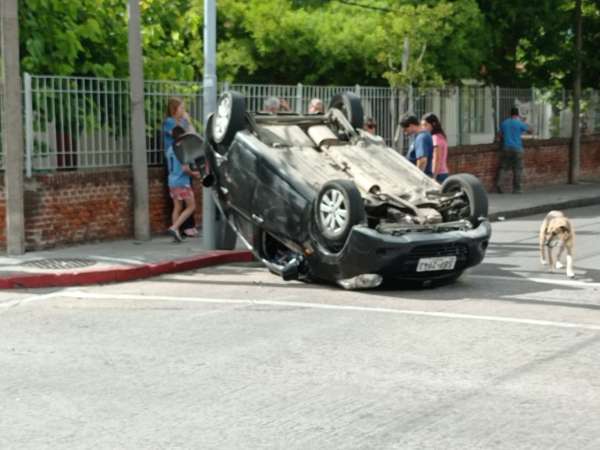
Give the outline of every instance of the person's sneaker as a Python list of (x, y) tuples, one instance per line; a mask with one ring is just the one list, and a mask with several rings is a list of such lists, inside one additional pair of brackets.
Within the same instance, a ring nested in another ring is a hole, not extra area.
[(178, 242), (178, 243), (182, 242), (183, 239), (178, 230), (173, 229), (169, 228), (167, 231), (169, 235), (171, 235), (173, 238), (174, 242)]
[(503, 192), (502, 188), (498, 185), (496, 185), (495, 188), (497, 193), (502, 194), (503, 194)]
[(189, 237), (197, 237), (199, 234), (198, 230), (195, 228), (190, 228), (184, 230), (182, 237), (186, 236)]

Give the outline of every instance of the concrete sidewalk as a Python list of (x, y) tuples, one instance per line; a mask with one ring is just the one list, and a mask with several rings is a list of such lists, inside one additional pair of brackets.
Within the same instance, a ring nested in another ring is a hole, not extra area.
[[(171, 237), (158, 236), (144, 242), (132, 239), (74, 246), (65, 248), (31, 252), (18, 256), (0, 255), (0, 289), (23, 288), (35, 288), (108, 283), (150, 277), (168, 273), (195, 269), (212, 265), (253, 260), (251, 253), (241, 248), (231, 251), (208, 251), (203, 249), (201, 238), (189, 238), (178, 244), (173, 242)], [(591, 182), (575, 185), (560, 185), (529, 191), (522, 194), (489, 194), (491, 220), (495, 221), (545, 212), (554, 209), (563, 209), (600, 204), (600, 182)]]

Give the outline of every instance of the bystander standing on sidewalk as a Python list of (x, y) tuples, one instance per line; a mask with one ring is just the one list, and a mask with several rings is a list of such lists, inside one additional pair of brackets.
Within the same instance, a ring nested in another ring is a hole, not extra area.
[(447, 166), (448, 146), (447, 139), (439, 118), (433, 113), (428, 113), (423, 116), (421, 125), (432, 134), (433, 149), (432, 173), (435, 180), (442, 184), (448, 177), (449, 171)]
[(181, 126), (175, 126), (171, 131), (174, 141), (172, 145), (168, 148), (166, 153), (167, 165), (169, 173), (168, 178), (169, 191), (174, 205), (172, 213), (172, 224), (167, 231), (177, 242), (181, 242), (182, 238), (179, 229), (182, 225), (195, 211), (195, 199), (193, 190), (191, 186), (191, 177), (199, 178), (201, 174), (197, 171), (193, 171), (187, 164), (181, 164), (175, 154), (174, 147), (177, 143), (178, 138), (186, 132)]
[(369, 116), (366, 120), (365, 123), (364, 127), (365, 131), (366, 131), (371, 134), (376, 134), (376, 122), (374, 118)]
[(502, 148), (500, 158), (500, 162), (495, 181), (497, 192), (502, 193), (501, 183), (504, 175), (507, 171), (512, 170), (513, 174), (513, 193), (517, 194), (522, 192), (523, 156), (524, 152), (522, 140), (522, 133), (531, 132), (531, 127), (520, 118), (518, 108), (514, 107), (510, 111), (511, 117), (504, 120), (501, 124), (498, 132), (498, 136), (502, 143)]
[(263, 107), (263, 112), (274, 114), (278, 113), (280, 109), (281, 102), (280, 102), (279, 98), (272, 96), (265, 99)]
[[(195, 131), (189, 115), (185, 109), (185, 105), (182, 99), (177, 97), (170, 97), (167, 103), (167, 109), (162, 128), (164, 139), (164, 147), (165, 153), (171, 147), (174, 141), (172, 131), (176, 126), (180, 126), (186, 132), (191, 132)], [(179, 231), (183, 236), (192, 237), (198, 236), (198, 232), (193, 214), (184, 221)]]
[(431, 133), (421, 127), (416, 116), (407, 114), (400, 122), (403, 131), (411, 137), (411, 141), (407, 157), (415, 165), (426, 174), (432, 176), (433, 142)]
[(308, 114), (323, 114), (324, 112), (324, 106), (323, 101), (319, 98), (312, 98), (310, 102), (308, 108)]

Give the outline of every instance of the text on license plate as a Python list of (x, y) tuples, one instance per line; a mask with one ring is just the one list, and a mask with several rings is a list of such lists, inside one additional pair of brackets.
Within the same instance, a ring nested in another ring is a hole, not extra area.
[(417, 272), (434, 271), (446, 270), (450, 270), (454, 269), (456, 262), (456, 256), (447, 256), (443, 257), (438, 257), (420, 258), (418, 262), (417, 268)]

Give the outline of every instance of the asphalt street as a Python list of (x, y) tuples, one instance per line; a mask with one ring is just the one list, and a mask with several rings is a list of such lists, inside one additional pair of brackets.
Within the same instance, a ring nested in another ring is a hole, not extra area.
[(158, 448), (439, 449), (600, 448), (600, 206), (567, 210), (577, 230), (574, 280), (568, 280), (563, 272), (549, 273), (539, 262), (537, 235), (543, 215), (494, 223), (492, 239), (485, 262), (451, 285), (426, 290), (394, 289), (347, 291), (331, 286), (282, 281), (258, 264), (228, 265), (129, 283), (102, 286), (0, 293), (0, 448)]

